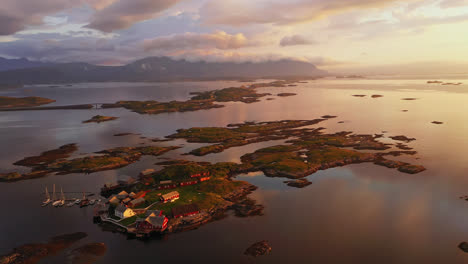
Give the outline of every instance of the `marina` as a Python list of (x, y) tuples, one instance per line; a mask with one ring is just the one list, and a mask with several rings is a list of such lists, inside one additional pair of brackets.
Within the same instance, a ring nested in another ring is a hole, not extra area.
[(80, 192), (64, 192), (61, 187), (60, 193), (58, 199), (57, 197), (55, 184), (53, 184), (52, 196), (51, 197), (47, 187), (45, 187), (45, 193), (44, 191), (45, 198), (41, 205), (42, 207), (46, 207), (50, 204), (55, 207), (62, 207), (66, 204), (66, 207), (72, 207), (75, 205), (79, 205), (80, 208), (85, 207), (89, 205), (93, 205), (97, 202), (101, 202), (101, 199), (88, 199), (89, 196), (93, 196), (95, 193), (87, 192), (81, 192), (82, 196), (81, 198), (66, 198), (65, 193), (70, 194), (80, 194)]

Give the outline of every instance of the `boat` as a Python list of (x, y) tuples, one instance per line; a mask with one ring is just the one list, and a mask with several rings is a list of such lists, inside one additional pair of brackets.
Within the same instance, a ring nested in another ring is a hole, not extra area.
[(53, 190), (52, 201), (53, 201), (52, 205), (55, 207), (59, 206), (59, 205), (61, 201), (59, 200), (57, 200), (56, 196), (55, 187), (55, 183), (53, 186)]
[(90, 205), (94, 205), (96, 201), (95, 199), (91, 199), (89, 202)]
[(55, 201), (52, 205), (56, 207), (60, 207), (64, 205), (65, 203), (65, 198), (62, 187), (61, 189), (61, 196), (59, 200)]
[(84, 192), (83, 193), (83, 198), (80, 203), (80, 208), (87, 206), (88, 206), (90, 201), (89, 200), (86, 196)]
[(59, 206), (61, 206), (65, 205), (65, 199), (66, 201), (65, 196), (63, 192), (63, 190), (61, 187), (61, 198)]
[(78, 205), (81, 203), (81, 199), (75, 199), (74, 203)]
[(42, 207), (46, 206), (50, 203), (52, 202), (51, 198), (48, 191), (47, 187), (46, 186), (45, 191), (46, 199), (43, 201), (42, 206)]
[(68, 203), (67, 204), (66, 206), (69, 207), (73, 207), (71, 206), (75, 205), (75, 201), (74, 200)]

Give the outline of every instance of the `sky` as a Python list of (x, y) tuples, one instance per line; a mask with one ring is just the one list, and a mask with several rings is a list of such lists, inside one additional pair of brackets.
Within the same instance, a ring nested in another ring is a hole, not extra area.
[(334, 72), (379, 74), (392, 73), (402, 74), (439, 73), (468, 73), (468, 0), (287, 0), (66, 0), (0, 0), (0, 57), (26, 59), (56, 62), (85, 62), (102, 65), (121, 65), (149, 56), (167, 56), (177, 59), (237, 62), (275, 60), (287, 58), (311, 62), (320, 68)]

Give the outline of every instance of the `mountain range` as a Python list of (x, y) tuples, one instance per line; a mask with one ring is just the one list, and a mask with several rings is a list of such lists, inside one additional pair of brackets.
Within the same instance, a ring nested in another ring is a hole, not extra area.
[[(283, 78), (306, 77), (315, 77), (327, 75), (326, 71), (321, 70), (311, 63), (286, 59), (276, 61), (235, 63), (231, 62), (192, 62), (185, 60), (176, 60), (166, 57), (148, 57), (123, 66), (101, 66), (85, 63), (74, 63), (48, 64), (28, 67), (26, 62), (25, 67), (0, 71), (0, 84), (42, 84), (116, 81), (117, 82), (147, 82), (170, 81), (197, 80), (234, 79), (259, 78)], [(0, 70), (6, 67), (0, 60)], [(22, 61), (32, 63), (31, 61)]]
[(37, 67), (54, 65), (51, 63), (46, 63), (38, 61), (32, 61), (25, 58), (13, 59), (9, 59), (0, 57), (0, 71), (5, 71), (19, 69)]

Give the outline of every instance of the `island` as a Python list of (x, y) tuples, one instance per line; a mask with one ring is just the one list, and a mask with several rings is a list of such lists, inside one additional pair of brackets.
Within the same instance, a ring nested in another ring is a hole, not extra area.
[(228, 102), (235, 102), (252, 103), (259, 102), (259, 98), (272, 95), (268, 93), (258, 93), (255, 89), (266, 87), (285, 87), (289, 84), (294, 83), (294, 81), (273, 81), (275, 82), (263, 83), (256, 83), (248, 86), (232, 87), (217, 90), (202, 92), (192, 92), (191, 95), (193, 95), (189, 100), (185, 101), (157, 102), (159, 101), (121, 101), (111, 104), (103, 104), (101, 108), (124, 108), (140, 114), (156, 114), (174, 112), (182, 112), (204, 110), (223, 107), (225, 106), (218, 103)]
[(39, 97), (22, 97), (20, 98), (16, 97), (12, 97), (0, 96), (0, 109), (16, 108), (25, 107), (33, 107), (47, 104), (55, 102), (55, 100)]
[(295, 93), (280, 93), (278, 94), (277, 95), (277, 96), (282, 97), (286, 97), (298, 95)]
[(9, 253), (0, 257), (0, 263), (3, 264), (31, 263), (36, 263), (45, 258), (55, 255), (68, 248), (73, 244), (86, 237), (87, 237), (87, 234), (82, 232), (74, 233), (53, 237), (46, 243), (41, 243), (29, 244), (23, 245), (14, 249)]
[(233, 180), (232, 175), (240, 170), (240, 164), (225, 162), (213, 164), (205, 162), (195, 162), (174, 160), (166, 163), (159, 163), (163, 166), (162, 170), (142, 172), (139, 176), (138, 182), (115, 191), (119, 192), (114, 195), (106, 190), (106, 194), (109, 198), (109, 205), (95, 215), (96, 222), (105, 225), (115, 226), (119, 231), (139, 237), (143, 237), (165, 233), (170, 233), (193, 229), (201, 225), (221, 218), (227, 210), (234, 210), (236, 215), (245, 217), (262, 214), (263, 207), (247, 197), (256, 187), (244, 181)]
[(83, 121), (82, 123), (98, 123), (110, 121), (118, 119), (118, 117), (105, 116), (97, 115), (95, 117), (94, 115), (91, 119)]
[(76, 144), (68, 144), (55, 149), (44, 152), (37, 156), (27, 157), (14, 163), (14, 165), (29, 167), (33, 170), (29, 173), (21, 174), (17, 172), (6, 173), (0, 174), (0, 181), (7, 182), (11, 182), (42, 177), (52, 173), (56, 173), (62, 175), (73, 173), (89, 173), (120, 168), (131, 164), (139, 160), (143, 156), (148, 155), (155, 156), (159, 156), (169, 151), (180, 148), (173, 146), (164, 147), (154, 146), (128, 147), (121, 147), (100, 151), (96, 153), (98, 155), (87, 155), (84, 157), (79, 157), (72, 159), (67, 159), (70, 155), (78, 149)]

